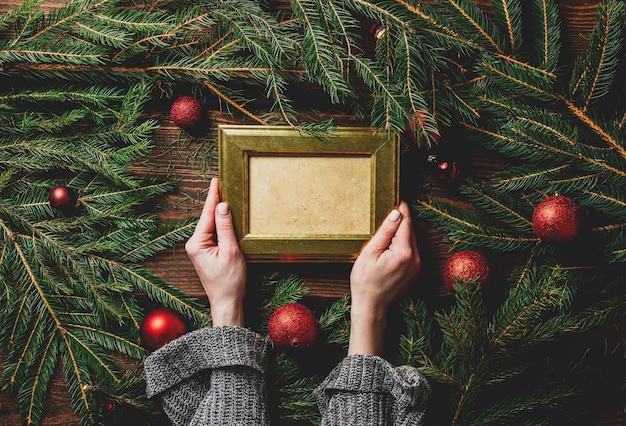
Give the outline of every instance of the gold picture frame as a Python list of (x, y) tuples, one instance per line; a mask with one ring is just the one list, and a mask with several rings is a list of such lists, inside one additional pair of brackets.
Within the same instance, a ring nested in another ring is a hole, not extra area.
[(230, 205), (240, 246), (247, 260), (253, 262), (352, 262), (392, 208), (399, 203), (399, 138), (386, 132), (362, 127), (339, 127), (326, 139), (321, 139), (285, 126), (220, 125), (218, 129), (219, 169), (222, 197)]

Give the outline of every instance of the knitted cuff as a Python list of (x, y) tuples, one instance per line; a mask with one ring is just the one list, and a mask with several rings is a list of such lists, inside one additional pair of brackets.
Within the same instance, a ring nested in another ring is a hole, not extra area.
[(427, 399), (430, 392), (430, 387), (423, 375), (414, 368), (406, 366), (395, 368), (387, 361), (381, 357), (368, 355), (353, 355), (345, 358), (329, 375), (320, 385), (315, 392), (319, 405), (326, 406), (327, 391), (343, 391), (367, 393), (383, 393), (391, 395), (398, 407), (406, 407), (420, 405)]
[(146, 377), (146, 393), (149, 398), (166, 390), (203, 370), (235, 366), (245, 366), (264, 374), (266, 369), (269, 344), (268, 339), (250, 330), (240, 327), (224, 326), (218, 327), (205, 328), (188, 333), (157, 350), (145, 359), (144, 366)]

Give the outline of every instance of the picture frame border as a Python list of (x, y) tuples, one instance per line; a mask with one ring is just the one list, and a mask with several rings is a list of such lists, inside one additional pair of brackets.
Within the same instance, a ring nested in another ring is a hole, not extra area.
[[(221, 199), (228, 202), (232, 212), (235, 230), (241, 249), (248, 261), (274, 263), (307, 262), (347, 263), (355, 260), (364, 244), (369, 241), (387, 215), (399, 202), (399, 136), (383, 131), (379, 131), (366, 127), (336, 127), (328, 138), (320, 138), (300, 132), (295, 128), (284, 126), (238, 125), (218, 125), (218, 153)], [(368, 156), (371, 160), (370, 174), (362, 178), (371, 180), (369, 234), (300, 234), (296, 235), (254, 234), (249, 233), (249, 161), (252, 156), (300, 156), (326, 156), (330, 158), (353, 156)]]

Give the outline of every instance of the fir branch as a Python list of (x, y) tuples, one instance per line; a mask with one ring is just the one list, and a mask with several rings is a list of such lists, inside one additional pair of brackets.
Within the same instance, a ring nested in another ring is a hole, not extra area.
[(476, 72), (480, 75), (485, 75), (496, 84), (504, 88), (509, 92), (529, 96), (545, 102), (554, 102), (556, 97), (553, 93), (553, 89), (556, 82), (556, 76), (544, 70), (526, 63), (521, 62), (508, 57), (500, 56), (495, 57), (484, 53), (476, 63)]
[(320, 329), (325, 330), (329, 330), (341, 320), (345, 318), (350, 311), (350, 298), (348, 295), (344, 295), (344, 296), (338, 299), (329, 307), (326, 310), (323, 314), (319, 316), (318, 321)]
[(125, 280), (133, 285), (139, 292), (144, 292), (151, 298), (161, 303), (187, 315), (199, 325), (206, 324), (209, 318), (209, 314), (208, 310), (182, 291), (174, 286), (166, 283), (162, 279), (143, 268), (137, 266), (120, 263), (107, 259), (100, 259), (109, 269), (111, 273), (119, 276), (118, 279)]
[(400, 307), (402, 314), (406, 332), (401, 335), (399, 347), (398, 365), (416, 365), (424, 362), (424, 359), (431, 349), (432, 327), (432, 322), (426, 305), (423, 300), (414, 301), (410, 298), (404, 298)]
[(303, 37), (300, 41), (305, 69), (312, 79), (318, 81), (329, 95), (332, 103), (338, 103), (342, 95), (348, 94), (349, 90), (341, 70), (343, 69), (342, 58), (347, 57), (347, 52), (340, 50), (341, 46), (333, 45), (328, 38), (328, 28), (325, 24), (324, 14), (326, 10), (322, 2), (318, 2), (303, 0), (294, 0), (292, 3), (294, 16), (301, 21), (304, 31)]
[(531, 6), (532, 20), (535, 25), (533, 25), (533, 32), (534, 46), (537, 46), (536, 50), (539, 67), (551, 72), (555, 72), (558, 65), (560, 50), (560, 40), (561, 32), (555, 29), (560, 29), (558, 10), (556, 2), (545, 0), (533, 0)]
[(306, 421), (314, 423), (318, 423), (320, 419), (320, 415), (317, 409), (317, 405), (313, 392), (319, 384), (319, 379), (314, 378), (300, 378), (282, 387), (280, 391), (281, 395), (279, 405), (281, 415), (280, 418), (282, 422), (299, 422)]
[[(45, 401), (49, 384), (53, 374), (57, 356), (58, 347), (58, 337), (56, 332), (52, 332), (47, 335), (47, 343), (43, 346), (43, 350), (40, 354), (39, 362), (35, 369), (31, 372), (30, 377), (22, 382), (21, 391), (18, 395), (18, 399), (20, 403), (21, 415), (27, 424), (39, 424), (43, 415), (43, 402)], [(26, 412), (23, 411), (23, 407), (28, 407)]]
[(269, 297), (264, 300), (260, 307), (263, 316), (265, 327), (271, 313), (284, 304), (293, 303), (297, 302), (309, 292), (308, 288), (304, 285), (304, 281), (296, 275), (292, 275), (272, 274), (264, 279), (263, 284), (264, 288), (273, 290)]
[(522, 11), (521, 2), (517, 0), (500, 0), (492, 2), (492, 3), (497, 22), (501, 23), (503, 25), (509, 50), (512, 55), (514, 55), (520, 50), (522, 43), (522, 18), (521, 20)]
[[(455, 27), (460, 28), (463, 34), (467, 39), (471, 39), (477, 44), (481, 46), (488, 51), (492, 51), (498, 54), (503, 54), (502, 43), (500, 36), (497, 30), (486, 16), (474, 2), (467, 0), (447, 0), (447, 5), (451, 6), (445, 9), (452, 11), (450, 19), (455, 21)], [(509, 16), (507, 2), (494, 2), (496, 12), (505, 12), (501, 14), (506, 18), (507, 30), (509, 37), (510, 49), (515, 52), (515, 44), (514, 39), (511, 39), (513, 29)]]
[[(115, 351), (119, 353), (127, 355), (136, 359), (141, 359), (146, 356), (146, 350), (138, 344), (136, 340), (134, 341), (119, 335), (119, 334), (100, 329), (92, 326), (88, 326), (80, 324), (76, 324), (68, 323), (67, 326), (69, 330), (79, 330), (93, 342), (104, 348)], [(119, 383), (121, 379), (115, 377), (114, 383)], [(84, 340), (81, 335), (81, 341)]]
[[(510, 297), (502, 304), (489, 328), (489, 339), (496, 350), (503, 351), (520, 350), (519, 343), (527, 347), (532, 341), (527, 339), (535, 324), (544, 324), (546, 313), (558, 312), (565, 309), (569, 305), (574, 294), (574, 288), (562, 284), (558, 275), (558, 271), (551, 271), (538, 278), (537, 282), (527, 286), (517, 288), (514, 297)], [(546, 338), (550, 338), (557, 334), (567, 330), (573, 325), (570, 317), (556, 315), (557, 321)]]
[(474, 365), (484, 356), (482, 349), (485, 345), (487, 337), (485, 333), (487, 323), (486, 308), (481, 291), (474, 281), (470, 280), (466, 282), (456, 282), (455, 290), (456, 305), (447, 313), (436, 313), (435, 317), (440, 326), (444, 339), (443, 346), (457, 355), (458, 361)]
[(599, 302), (588, 307), (579, 314), (577, 318), (576, 318), (581, 331), (588, 330), (614, 322), (617, 319), (621, 318), (626, 310), (626, 301), (623, 296), (616, 296), (600, 302)]
[(569, 111), (569, 112), (594, 133), (608, 146), (616, 150), (622, 158), (626, 158), (626, 148), (624, 143), (621, 143), (597, 122), (593, 117), (570, 101), (563, 98), (561, 99)]
[(43, 1), (44, 0), (27, 0), (17, 5), (15, 8), (14, 8), (1, 15), (0, 16), (0, 30), (4, 30), (8, 27), (15, 24), (19, 20), (24, 20), (33, 15), (35, 11), (37, 11)]
[(622, 1), (607, 1), (598, 6), (598, 21), (592, 33), (587, 53), (576, 64), (570, 85), (572, 99), (576, 106), (584, 113), (588, 108), (591, 102), (606, 95), (611, 88), (619, 62), (620, 54), (622, 49), (621, 36), (623, 29), (623, 21), (626, 14), (626, 7)]
[(618, 220), (625, 221), (626, 219), (626, 196), (620, 189), (607, 186), (599, 190), (587, 189), (581, 191), (584, 196), (585, 204), (590, 206), (611, 216)]
[(547, 183), (551, 182), (551, 178), (556, 174), (558, 174), (571, 166), (567, 164), (559, 165), (547, 169), (541, 166), (531, 165), (508, 168), (497, 175), (492, 182), (495, 189), (507, 192), (511, 192), (530, 189), (543, 186)]
[(443, 224), (447, 221), (453, 221), (459, 226), (470, 229), (478, 230), (481, 229), (480, 225), (473, 220), (469, 220), (470, 216), (476, 218), (476, 215), (471, 216), (458, 203), (454, 203), (450, 200), (439, 200), (431, 197), (427, 202), (418, 200), (414, 208), (425, 218), (439, 222)]
[(512, 197), (492, 189), (487, 185), (482, 185), (468, 181), (466, 185), (462, 189), (463, 193), (468, 196), (471, 203), (485, 212), (498, 221), (506, 224), (522, 232), (530, 232), (532, 229), (532, 223), (527, 217), (529, 213), (522, 210), (523, 205), (519, 203)]
[(67, 338), (63, 335), (61, 335), (61, 358), (63, 362), (63, 368), (66, 385), (70, 394), (73, 406), (80, 417), (82, 423), (89, 425), (97, 423), (95, 401), (93, 396), (87, 391), (92, 384), (89, 373), (85, 366), (76, 358), (76, 354)]

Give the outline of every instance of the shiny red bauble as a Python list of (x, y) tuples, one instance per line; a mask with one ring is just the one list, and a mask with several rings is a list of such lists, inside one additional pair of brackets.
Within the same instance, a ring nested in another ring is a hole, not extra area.
[(578, 205), (571, 198), (560, 195), (556, 195), (545, 198), (537, 205), (532, 216), (532, 225), (536, 235), (543, 241), (548, 242), (555, 242), (559, 243), (571, 241), (578, 235), (581, 227), (581, 220)]
[(452, 255), (445, 264), (443, 274), (443, 280), (446, 287), (451, 289), (458, 281), (469, 282), (471, 281), (480, 286), (488, 285), (490, 278), (490, 268), (488, 260), (483, 254), (473, 250), (464, 250)]
[(365, 39), (365, 50), (370, 56), (374, 57), (377, 53), (376, 46), (378, 42), (384, 38), (387, 32), (386, 27), (377, 22), (371, 24), (369, 31)]
[(458, 162), (451, 159), (443, 159), (434, 154), (428, 155), (427, 161), (432, 168), (433, 176), (440, 182), (448, 184), (457, 183), (462, 175), (460, 166), (459, 166)]
[(140, 328), (140, 337), (143, 345), (150, 350), (155, 350), (163, 346), (173, 340), (187, 333), (187, 324), (184, 318), (176, 311), (167, 307), (159, 307), (145, 316)]
[(316, 338), (318, 330), (318, 324), (316, 319), (311, 310), (307, 307), (298, 303), (290, 303), (280, 307), (273, 312), (268, 322), (268, 334), (273, 343), (278, 347), (295, 349), (304, 348), (312, 345)]
[(170, 110), (170, 116), (174, 123), (181, 128), (190, 129), (197, 125), (202, 113), (202, 107), (199, 101), (193, 97), (189, 96), (181, 96), (172, 103)]
[(70, 210), (75, 207), (76, 199), (73, 191), (69, 188), (65, 186), (60, 185), (51, 189), (49, 193), (49, 202), (52, 207), (62, 211), (66, 211)]

